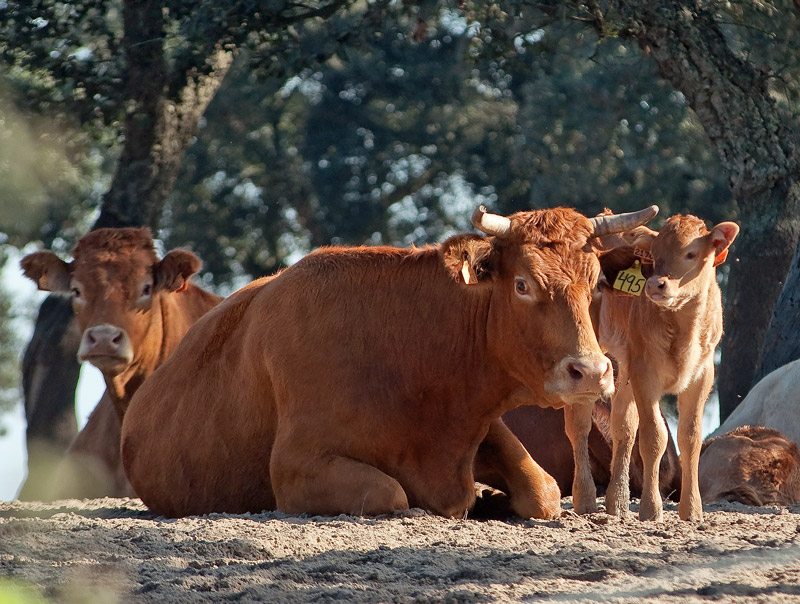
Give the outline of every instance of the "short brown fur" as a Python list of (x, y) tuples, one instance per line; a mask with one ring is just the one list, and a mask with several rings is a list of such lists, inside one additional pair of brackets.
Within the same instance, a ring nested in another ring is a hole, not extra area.
[(698, 217), (677, 215), (670, 218), (659, 232), (639, 228), (633, 247), (647, 249), (652, 255), (652, 273), (644, 285), (644, 292), (640, 297), (627, 296), (606, 287), (601, 300), (599, 335), (601, 345), (619, 364), (619, 377), (612, 403), (612, 436), (614, 443), (611, 480), (606, 495), (607, 513), (621, 516), (627, 515), (630, 498), (628, 475), (632, 446), (639, 426), (639, 448), (643, 461), (644, 478), (639, 517), (644, 520), (660, 520), (663, 516), (658, 463), (666, 447), (667, 433), (660, 414), (659, 401), (665, 393), (678, 394), (678, 447), (681, 452), (682, 481), (679, 516), (683, 520), (702, 519), (702, 507), (697, 481), (697, 472), (701, 438), (702, 410), (712, 386), (714, 374), (713, 354), (722, 334), (722, 305), (714, 267), (738, 233), (738, 225), (722, 222), (709, 232)]
[(709, 439), (703, 443), (699, 464), (699, 485), (704, 502), (735, 501), (754, 506), (777, 505), (793, 505), (800, 502), (800, 452), (797, 445), (776, 430), (759, 426), (741, 426), (724, 435)]
[[(132, 495), (132, 491), (122, 470), (119, 448), (122, 417), (135, 390), (172, 352), (191, 324), (220, 301), (219, 297), (204, 291), (189, 283), (189, 277), (200, 268), (200, 260), (188, 251), (174, 250), (158, 260), (150, 231), (147, 227), (146, 228), (99, 229), (86, 234), (75, 246), (72, 263), (65, 263), (48, 250), (31, 254), (22, 259), (21, 264), (26, 275), (47, 291), (72, 292), (77, 321), (83, 334), (82, 349), (92, 329), (104, 324), (118, 330), (130, 347), (130, 358), (113, 366), (99, 365), (108, 389), (69, 449), (62, 468), (57, 471), (51, 492), (53, 497), (87, 497)], [(149, 284), (151, 295), (143, 295), (143, 284)]]
[[(447, 516), (463, 516), (474, 501), (473, 462), (479, 442), (491, 438), (515, 475), (517, 514), (549, 518), (560, 514), (558, 486), (495, 421), (506, 410), (531, 399), (546, 405), (589, 404), (611, 385), (609, 379), (580, 392), (558, 362), (572, 357), (611, 370), (598, 345), (589, 319), (589, 293), (599, 273), (599, 263), (588, 241), (589, 220), (573, 211), (560, 209), (512, 215), (513, 232), (509, 238), (457, 236), (441, 245), (418, 250), (387, 248), (327, 248), (313, 253), (272, 279), (257, 282), (238, 292), (196, 322), (174, 353), (135, 394), (123, 424), (122, 453), (125, 469), (137, 493), (153, 511), (169, 516), (278, 509), (292, 513), (381, 514), (416, 506)], [(465, 262), (478, 280), (467, 285), (458, 275)], [(527, 293), (514, 293), (518, 280), (524, 280)]]

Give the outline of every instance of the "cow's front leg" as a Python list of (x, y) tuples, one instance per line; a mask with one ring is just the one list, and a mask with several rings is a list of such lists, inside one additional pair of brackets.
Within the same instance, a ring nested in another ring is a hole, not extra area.
[(557, 482), (533, 459), (519, 440), (504, 423), (501, 418), (497, 418), (490, 425), (487, 435), (481, 443), (476, 461), (476, 480), (489, 484), (505, 491), (509, 497), (510, 505), (515, 514), (523, 518), (551, 519), (559, 517), (561, 513), (560, 499), (561, 495)]
[(683, 392), (678, 397), (678, 410), (679, 414), (678, 429), (678, 442), (682, 475), (681, 494), (679, 506), (679, 516), (681, 520), (703, 520), (702, 502), (699, 487), (699, 460), (702, 436), (702, 418), (704, 406), (713, 385), (713, 364), (707, 363), (704, 373)]
[(317, 457), (310, 456), (307, 451), (283, 451), (274, 447), (271, 458), (270, 471), (277, 507), (281, 511), (292, 514), (302, 513), (328, 515), (348, 514), (353, 515), (377, 515), (398, 512), (409, 508), (408, 498), (400, 483), (375, 467), (354, 459), (331, 454)]
[(663, 517), (663, 503), (659, 485), (659, 471), (660, 461), (666, 449), (668, 436), (667, 429), (660, 412), (659, 397), (646, 389), (634, 385), (634, 389), (639, 417), (639, 449), (643, 464), (643, 481), (639, 515), (640, 520), (662, 521)]
[(592, 411), (595, 403), (576, 405), (569, 405), (564, 408), (566, 433), (571, 443), (575, 465), (572, 489), (573, 504), (575, 511), (580, 514), (592, 513), (597, 511), (595, 483), (592, 476), (589, 455), (588, 440), (592, 425)]
[(634, 442), (638, 426), (638, 415), (633, 396), (633, 391), (626, 375), (621, 371), (617, 390), (612, 399), (611, 412), (611, 431), (613, 446), (610, 479), (605, 498), (607, 513), (622, 518), (626, 517), (629, 513), (630, 497), (630, 461)]

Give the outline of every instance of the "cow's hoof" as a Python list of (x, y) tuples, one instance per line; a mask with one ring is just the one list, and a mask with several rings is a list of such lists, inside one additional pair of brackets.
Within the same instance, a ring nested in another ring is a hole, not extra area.
[(598, 510), (596, 499), (591, 499), (583, 501), (573, 499), (573, 503), (574, 511), (578, 514), (583, 515), (596, 513)]
[(663, 507), (660, 503), (657, 505), (651, 502), (641, 501), (639, 509), (639, 519), (642, 521), (650, 521), (659, 522), (663, 521)]
[(702, 509), (682, 509), (679, 504), (679, 518), (684, 521), (701, 522), (704, 518)]

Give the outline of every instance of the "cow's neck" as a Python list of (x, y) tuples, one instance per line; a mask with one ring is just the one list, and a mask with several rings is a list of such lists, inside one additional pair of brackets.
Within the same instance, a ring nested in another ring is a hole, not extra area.
[(123, 373), (110, 377), (104, 376), (108, 392), (121, 421), (133, 395), (144, 380), (148, 377), (170, 356), (192, 324), (206, 312), (218, 304), (221, 298), (198, 288), (191, 284), (186, 292), (163, 294), (158, 296), (151, 310), (150, 321), (145, 339), (139, 347), (133, 361)]
[(177, 344), (177, 341), (172, 347), (167, 346), (168, 341), (164, 336), (164, 329), (165, 313), (168, 306), (163, 299), (170, 296), (163, 296), (153, 306), (150, 313), (150, 323), (146, 331), (147, 335), (143, 341), (137, 348), (134, 358), (124, 372), (114, 376), (104, 376), (108, 391), (121, 422), (133, 395), (144, 380), (150, 376)]

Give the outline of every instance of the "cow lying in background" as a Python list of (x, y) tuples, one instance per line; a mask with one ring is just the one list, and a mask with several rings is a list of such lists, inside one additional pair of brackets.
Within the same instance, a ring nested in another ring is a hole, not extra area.
[(759, 426), (741, 426), (723, 435), (709, 438), (703, 443), (699, 463), (699, 488), (704, 502), (735, 501), (754, 506), (775, 505), (792, 505), (800, 502), (800, 452), (797, 445), (776, 430)]
[[(569, 440), (566, 435), (563, 410), (525, 406), (506, 412), (503, 416), (503, 421), (520, 440), (532, 456), (558, 483), (563, 496), (570, 495), (574, 473), (574, 462)], [(589, 447), (594, 483), (604, 493), (610, 480), (613, 443), (611, 432), (611, 414), (610, 403), (598, 399), (592, 409), (592, 426), (589, 436)], [(680, 493), (680, 469), (678, 453), (669, 429), (667, 447), (661, 459), (659, 476), (661, 494), (666, 497), (674, 497), (676, 501)], [(632, 494), (637, 497), (641, 495), (643, 480), (642, 457), (638, 454), (632, 455), (630, 471), (630, 482)]]
[(724, 435), (740, 426), (761, 426), (778, 430), (785, 436), (796, 444), (800, 445), (800, 360), (795, 360), (774, 370), (759, 381), (730, 415), (708, 438)]
[[(530, 455), (543, 469), (555, 479), (563, 496), (571, 495), (575, 469), (574, 457), (570, 441), (566, 435), (563, 409), (536, 407), (527, 405), (508, 411), (502, 417), (503, 422), (520, 441)], [(611, 412), (609, 403), (598, 399), (592, 409), (592, 425), (588, 439), (589, 456), (593, 481), (598, 493), (604, 494), (610, 479), (613, 444), (611, 436)], [(678, 501), (681, 485), (680, 461), (671, 433), (668, 433), (667, 448), (660, 462), (659, 480), (661, 495)], [(495, 457), (485, 444), (480, 447), (476, 458), (475, 477), (478, 482), (492, 485), (500, 491), (506, 491), (507, 487), (503, 482), (501, 469), (494, 466)], [(496, 518), (509, 514), (508, 506), (500, 494), (490, 492), (491, 498), (487, 501), (481, 501), (478, 516)], [(643, 477), (642, 460), (637, 451), (633, 452), (630, 469), (630, 492), (637, 497), (641, 496)]]
[(23, 258), (21, 263), (25, 276), (36, 282), (40, 290), (70, 293), (76, 318), (82, 332), (78, 360), (91, 362), (102, 372), (107, 389), (85, 426), (68, 449), (63, 466), (56, 471), (53, 484), (47, 490), (47, 497), (86, 497), (131, 495), (132, 491), (122, 470), (119, 449), (121, 422), (133, 394), (141, 384), (173, 351), (191, 324), (221, 301), (219, 297), (204, 291), (189, 283), (189, 278), (200, 269), (200, 260), (188, 250), (173, 250), (158, 260), (149, 229), (124, 228), (120, 229), (98, 229), (87, 234), (77, 244), (70, 264), (48, 251), (36, 252)]
[[(722, 334), (722, 305), (715, 267), (723, 261), (740, 228), (735, 223), (723, 222), (708, 230), (699, 218), (681, 215), (670, 217), (658, 233), (642, 226), (633, 234), (634, 244), (626, 259), (619, 248), (609, 253), (604, 262), (604, 269), (611, 272), (634, 264), (634, 253), (653, 262), (645, 265), (644, 295), (635, 297), (606, 288), (602, 296), (599, 324), (599, 343), (619, 364), (619, 377), (612, 403), (612, 434), (614, 445), (611, 480), (606, 493), (606, 509), (609, 514), (624, 516), (628, 513), (630, 498), (628, 474), (632, 447), (638, 424), (644, 474), (639, 516), (642, 520), (662, 520), (662, 498), (659, 491), (659, 462), (667, 444), (667, 432), (660, 415), (659, 402), (663, 394), (677, 394), (679, 416), (677, 440), (681, 454), (682, 484), (678, 516), (683, 520), (702, 520), (702, 504), (698, 484), (698, 464), (701, 442), (702, 411), (713, 384), (714, 374), (714, 352)], [(616, 279), (615, 274), (607, 274), (610, 284)]]
[(560, 515), (560, 493), (554, 480), (535, 463), (499, 419), (503, 412), (532, 399), (551, 406), (588, 405), (613, 390), (613, 368), (597, 344), (588, 307), (600, 271), (593, 242), (604, 233), (632, 228), (655, 215), (656, 207), (631, 216), (588, 218), (563, 208), (496, 216), (478, 208), (472, 223), (489, 236), (458, 235), (437, 246), (409, 250), (385, 247), (327, 248), (314, 252), (270, 280), (258, 280), (235, 293), (191, 327), (178, 349), (135, 393), (122, 426), (122, 459), (133, 488), (152, 511), (167, 516), (279, 509), (288, 513), (376, 515), (417, 507), (450, 517), (463, 517), (475, 499), (473, 465), (478, 446), (485, 437), (508, 462), (511, 505), (519, 516), (549, 518)]

